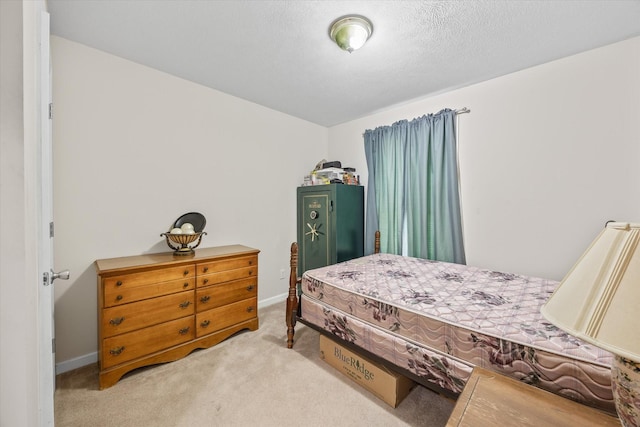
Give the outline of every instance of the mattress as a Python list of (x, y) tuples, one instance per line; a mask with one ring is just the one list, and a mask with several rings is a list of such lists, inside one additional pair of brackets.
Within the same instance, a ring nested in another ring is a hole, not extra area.
[(554, 281), (454, 264), (388, 254), (376, 254), (309, 271), (303, 274), (301, 286), (302, 318), (395, 364), (412, 372), (426, 381), (453, 393), (460, 393), (474, 366), (490, 369), (598, 408), (614, 413), (610, 368), (612, 357), (610, 353), (567, 334), (544, 319), (539, 309), (559, 284)]

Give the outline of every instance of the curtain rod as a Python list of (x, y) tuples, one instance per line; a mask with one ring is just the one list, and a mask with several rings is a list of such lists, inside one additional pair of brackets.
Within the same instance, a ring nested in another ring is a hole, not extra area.
[[(470, 113), (471, 111), (469, 108), (465, 107), (462, 108), (454, 110), (453, 111), (456, 115)], [(364, 134), (363, 132), (363, 136), (364, 136), (366, 132), (366, 130)], [(3, 0), (0, 0), (1, 1)]]

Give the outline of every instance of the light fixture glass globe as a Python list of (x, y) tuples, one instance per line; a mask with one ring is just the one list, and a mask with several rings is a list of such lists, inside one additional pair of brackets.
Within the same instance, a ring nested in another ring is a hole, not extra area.
[(330, 31), (330, 38), (342, 49), (351, 52), (362, 47), (371, 35), (372, 33), (372, 26), (370, 21), (363, 17), (355, 16), (347, 16), (337, 19), (332, 25)]

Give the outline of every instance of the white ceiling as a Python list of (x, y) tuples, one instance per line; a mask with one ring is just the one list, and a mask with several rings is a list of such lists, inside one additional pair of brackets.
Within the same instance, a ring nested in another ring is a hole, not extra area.
[[(52, 33), (323, 126), (332, 126), (396, 105), (489, 79), (566, 56), (640, 35), (640, 0), (438, 1), (342, 1), (138, 0), (48, 0)], [(336, 18), (349, 13), (364, 15), (373, 22), (373, 36), (363, 48), (351, 54), (339, 49), (328, 37), (329, 26)]]

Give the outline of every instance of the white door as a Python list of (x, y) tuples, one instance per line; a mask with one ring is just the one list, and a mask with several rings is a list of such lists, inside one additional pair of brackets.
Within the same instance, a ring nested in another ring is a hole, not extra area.
[(49, 13), (41, 11), (39, 72), (40, 76), (40, 109), (39, 168), (40, 174), (39, 178), (40, 224), (38, 237), (39, 257), (39, 267), (41, 281), (38, 285), (38, 348), (39, 360), (38, 365), (39, 391), (38, 414), (40, 426), (54, 426), (55, 358), (54, 321), (53, 312), (54, 304), (53, 281), (57, 278), (68, 278), (68, 272), (54, 273), (53, 252), (53, 241), (54, 229), (53, 222), (52, 181), (53, 177), (52, 168), (52, 120), (51, 109), (52, 103), (50, 50), (49, 39)]

